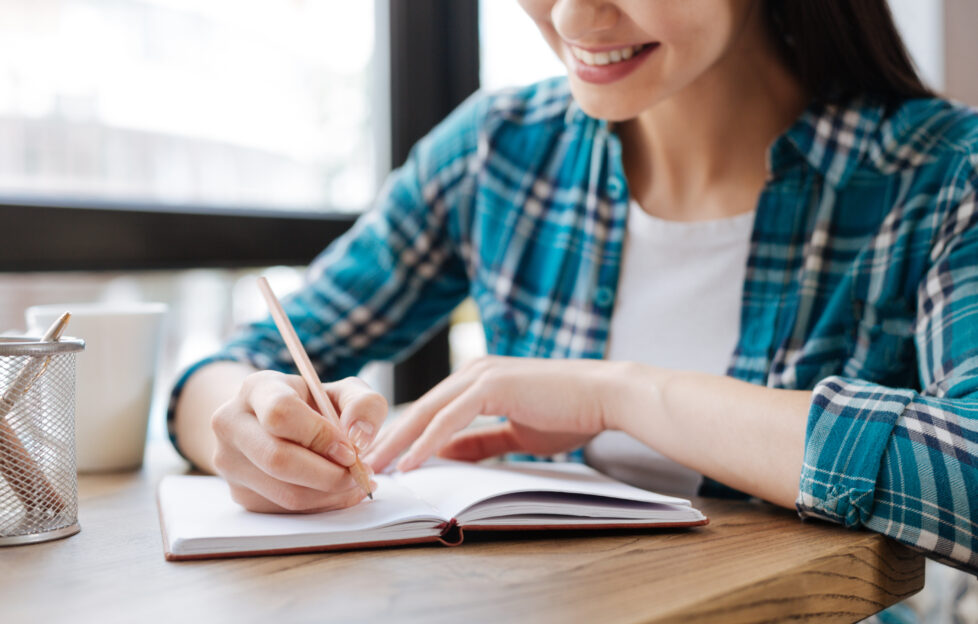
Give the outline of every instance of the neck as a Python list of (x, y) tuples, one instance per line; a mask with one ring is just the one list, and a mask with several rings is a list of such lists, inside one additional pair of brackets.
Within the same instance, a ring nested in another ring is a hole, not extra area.
[(633, 195), (647, 211), (665, 218), (688, 221), (730, 216), (752, 210), (766, 178), (766, 154), (771, 143), (792, 124), (804, 108), (807, 100), (799, 83), (783, 64), (758, 19), (752, 21), (758, 32), (745, 32), (720, 62), (682, 90), (620, 126), (626, 172)]

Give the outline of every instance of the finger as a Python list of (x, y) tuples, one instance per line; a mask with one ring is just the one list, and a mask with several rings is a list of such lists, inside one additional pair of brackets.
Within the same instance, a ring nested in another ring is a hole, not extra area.
[(419, 428), (415, 425), (419, 419), (426, 421), (469, 387), (475, 379), (468, 371), (460, 371), (445, 378), (421, 397), (412, 403), (398, 419), (382, 430), (376, 441), (376, 445), (387, 444), (389, 438), (409, 435), (402, 432), (405, 427), (409, 428), (413, 431), (412, 440), (419, 435), (423, 427)]
[(365, 460), (375, 472), (381, 471), (395, 458), (399, 455), (414, 441), (419, 437), (434, 415), (422, 412), (415, 412), (411, 414), (405, 414), (383, 429), (380, 435), (366, 455)]
[(353, 464), (356, 458), (353, 448), (341, 432), (336, 422), (312, 409), (294, 389), (284, 384), (269, 384), (261, 390), (253, 392), (251, 399), (252, 408), (262, 428), (273, 436), (291, 441), (308, 449), (314, 453), (330, 460), (341, 466), (347, 467)]
[(221, 458), (222, 453), (218, 453), (215, 458), (221, 472), (229, 484), (246, 488), (285, 511), (289, 512), (332, 509), (348, 506), (357, 502), (360, 498), (350, 501), (354, 494), (363, 494), (349, 475), (343, 475), (326, 490), (319, 488), (311, 488), (277, 479), (268, 474), (241, 454), (232, 449), (226, 453), (225, 459)]
[(407, 411), (392, 421), (387, 421), (383, 424), (372, 445), (364, 457), (365, 461), (370, 461), (376, 454), (377, 450), (389, 444), (389, 440), (395, 430), (399, 429), (407, 416)]
[(282, 507), (271, 502), (248, 488), (235, 483), (228, 482), (230, 493), (232, 500), (251, 512), (264, 513), (288, 513), (288, 511)]
[(511, 452), (522, 450), (510, 424), (505, 423), (471, 430), (464, 430), (455, 434), (448, 443), (437, 454), (442, 457), (467, 461), (477, 461)]
[(341, 381), (323, 384), (323, 387), (333, 404), (337, 406), (340, 416), (340, 429), (347, 433), (349, 440), (362, 452), (368, 448), (387, 417), (388, 405), (384, 397), (370, 388), (366, 383), (354, 376)]
[(242, 418), (240, 423), (235, 427), (227, 444), (220, 446), (215, 456), (215, 463), (222, 461), (228, 468), (221, 473), (227, 478), (233, 478), (239, 466), (233, 463), (237, 458), (234, 453), (238, 452), (249, 465), (253, 465), (274, 479), (322, 491), (328, 491), (347, 488), (352, 481), (348, 468), (340, 466), (297, 444), (270, 435), (254, 418)]
[(405, 417), (423, 413), (435, 414), (471, 386), (475, 378), (471, 370), (466, 369), (452, 374), (442, 380), (413, 403), (404, 413)]
[(416, 401), (399, 417), (381, 431), (365, 459), (376, 472), (381, 471), (408, 446), (422, 434), (436, 413), (471, 386), (471, 375), (464, 373), (455, 373), (441, 382)]
[(480, 412), (482, 408), (482, 392), (473, 387), (460, 395), (441, 410), (431, 419), (430, 423), (418, 437), (404, 456), (398, 461), (397, 468), (402, 471), (409, 471), (419, 466), (432, 455), (447, 443), (455, 433), (466, 427)]
[(245, 476), (244, 481), (228, 481), (233, 500), (251, 511), (270, 513), (313, 513), (349, 507), (361, 501), (364, 496), (363, 491), (354, 484), (350, 489), (328, 493), (274, 481), (259, 471)]
[(248, 376), (242, 385), (241, 391), (243, 400), (251, 405), (252, 397), (270, 387), (281, 387), (290, 388), (311, 406), (315, 409), (315, 404), (303, 379), (298, 375), (292, 375), (270, 370), (262, 370)]

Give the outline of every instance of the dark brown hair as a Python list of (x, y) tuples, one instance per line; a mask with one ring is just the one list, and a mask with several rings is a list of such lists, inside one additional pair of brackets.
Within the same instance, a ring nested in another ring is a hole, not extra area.
[(839, 102), (861, 95), (869, 95), (893, 104), (911, 98), (934, 97), (934, 93), (922, 82), (897, 30), (886, 0), (764, 0), (769, 25), (786, 61), (813, 100), (827, 102)]

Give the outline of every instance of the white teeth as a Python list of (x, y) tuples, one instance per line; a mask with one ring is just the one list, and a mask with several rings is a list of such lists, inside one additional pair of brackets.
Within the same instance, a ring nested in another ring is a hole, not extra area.
[(573, 55), (587, 65), (598, 66), (602, 66), (627, 60), (643, 49), (643, 45), (637, 45), (609, 51), (592, 53), (588, 51), (574, 46), (569, 46)]

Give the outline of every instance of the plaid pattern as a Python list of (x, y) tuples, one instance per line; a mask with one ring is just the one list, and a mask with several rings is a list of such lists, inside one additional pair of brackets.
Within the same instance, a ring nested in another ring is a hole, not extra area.
[[(958, 566), (978, 570), (974, 518), (978, 518), (978, 218), (975, 208), (977, 118), (968, 110), (940, 100), (918, 100), (891, 110), (870, 101), (810, 108), (769, 150), (769, 180), (759, 200), (744, 288), (740, 338), (727, 373), (745, 381), (777, 388), (813, 389), (798, 509), (801, 514), (874, 529)], [(324, 379), (351, 375), (371, 360), (401, 358), (444, 322), (455, 304), (470, 295), (481, 312), (490, 353), (540, 357), (603, 358), (621, 259), (629, 197), (617, 137), (608, 123), (589, 118), (574, 104), (564, 80), (552, 80), (523, 90), (474, 96), (417, 145), (405, 165), (392, 173), (375, 206), (311, 265), (307, 287), (283, 303)], [(261, 368), (291, 370), (290, 358), (270, 321), (247, 326), (221, 353), (192, 367), (178, 382), (171, 406), (192, 370), (215, 359), (240, 359)]]

